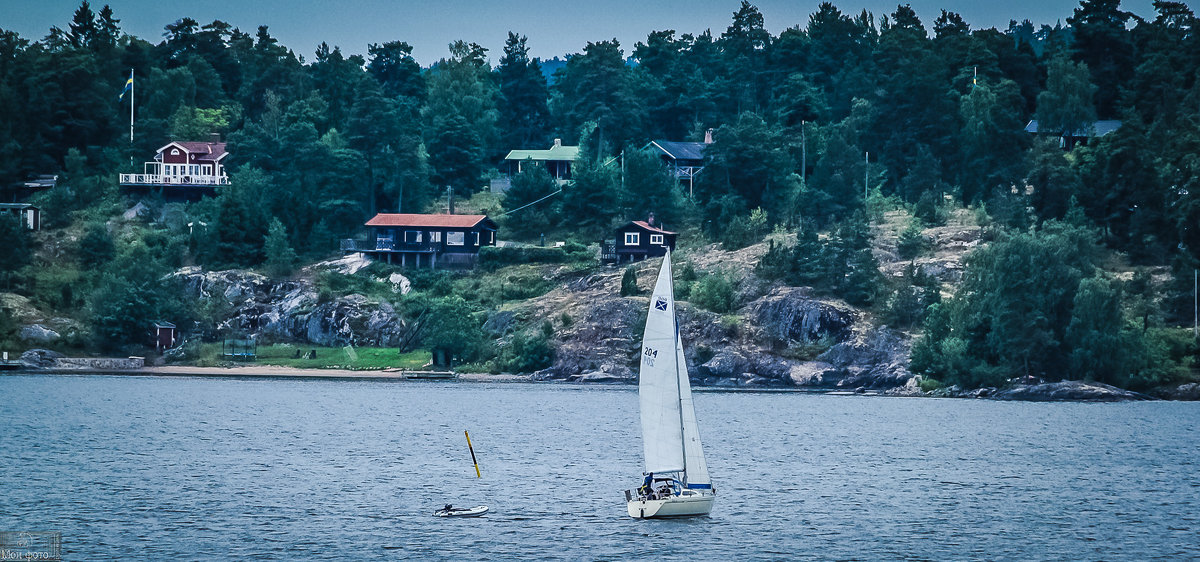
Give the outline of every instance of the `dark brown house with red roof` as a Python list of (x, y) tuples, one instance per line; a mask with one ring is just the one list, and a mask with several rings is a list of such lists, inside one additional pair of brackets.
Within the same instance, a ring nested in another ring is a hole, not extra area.
[(342, 240), (342, 250), (347, 253), (359, 253), (387, 263), (418, 267), (473, 267), (480, 247), (496, 245), (496, 224), (485, 215), (412, 214), (380, 213), (364, 224), (373, 230), (373, 237), (367, 240)]
[(186, 196), (211, 194), (217, 186), (228, 185), (229, 181), (224, 165), (227, 156), (226, 143), (219, 141), (219, 135), (208, 142), (175, 141), (158, 149), (153, 161), (144, 163), (142, 174), (120, 174), (120, 185), (129, 190), (160, 188), (166, 193)]
[(615, 243), (605, 250), (603, 259), (609, 262), (635, 261), (644, 259), (648, 257), (664, 256), (668, 248), (674, 252), (677, 233), (665, 230), (655, 225), (653, 212), (647, 221), (633, 221), (616, 229)]

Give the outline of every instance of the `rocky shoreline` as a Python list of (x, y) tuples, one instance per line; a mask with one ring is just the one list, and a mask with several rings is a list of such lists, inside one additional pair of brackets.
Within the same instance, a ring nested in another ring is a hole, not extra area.
[[(730, 391), (735, 390), (755, 391), (772, 390), (844, 395), (939, 398), (967, 398), (1009, 401), (1050, 402), (1119, 402), (1157, 400), (1200, 400), (1200, 383), (1191, 383), (1168, 389), (1163, 389), (1151, 395), (1121, 389), (1106, 384), (1087, 381), (1066, 381), (1032, 384), (1016, 384), (1003, 388), (985, 388), (969, 390), (952, 387), (921, 391), (918, 378), (912, 378), (918, 382), (882, 390), (859, 387), (855, 388), (812, 386), (769, 386), (720, 384), (711, 385), (696, 381), (698, 390)], [(102, 361), (94, 366), (84, 366), (78, 361), (64, 361), (42, 350), (30, 350), (20, 368), (0, 372), (0, 375), (56, 374), (73, 375), (86, 374), (239, 378), (284, 378), (382, 380), (409, 380), (417, 377), (406, 371), (388, 370), (359, 371), (339, 369), (305, 369), (263, 365), (242, 365), (231, 367), (202, 367), (183, 365), (133, 367), (108, 366)], [(467, 373), (457, 373), (455, 380), (473, 382), (636, 385), (636, 378), (603, 376), (596, 374), (556, 379), (535, 375)]]
[[(907, 370), (912, 335), (876, 323), (867, 313), (835, 299), (814, 296), (809, 289), (771, 283), (748, 274), (738, 284), (735, 310), (722, 315), (683, 301), (679, 303), (679, 330), (685, 342), (689, 373), (696, 387), (722, 389), (769, 389), (880, 395), (973, 398), (1033, 401), (1067, 401), (1200, 400), (1200, 384), (1191, 383), (1140, 394), (1097, 383), (1028, 381), (1003, 388), (961, 389), (953, 387), (922, 391), (921, 377)], [(482, 329), (502, 348), (524, 327), (552, 325), (556, 357), (549, 367), (530, 374), (503, 375), (505, 380), (608, 384), (635, 384), (640, 332), (648, 302), (645, 296), (620, 297), (621, 268), (603, 268), (580, 273), (567, 267), (547, 266), (543, 275), (556, 286), (545, 294), (491, 312)], [(266, 341), (309, 343), (324, 346), (394, 347), (409, 324), (390, 304), (358, 294), (323, 298), (311, 279), (325, 271), (357, 276), (369, 262), (353, 256), (310, 266), (305, 274), (289, 280), (274, 280), (253, 272), (234, 270), (212, 272), (188, 267), (174, 272), (190, 298), (228, 302), (229, 310), (217, 331), (248, 334)], [(35, 348), (20, 357), (25, 369), (100, 372), (125, 369), (117, 363), (89, 365)], [(715, 247), (687, 258), (699, 270), (731, 265), (751, 272), (761, 247), (726, 253)], [(377, 280), (402, 295), (412, 287), (403, 276), (395, 273)], [(182, 354), (172, 349), (165, 358), (173, 369), (193, 369)], [(651, 279), (659, 262), (651, 259), (634, 265), (641, 279)], [(290, 376), (338, 376), (302, 370)], [(496, 375), (471, 375), (471, 380), (499, 380)], [(354, 379), (372, 375), (349, 370)], [(237, 376), (236, 369), (221, 369), (217, 372)], [(155, 374), (150, 366), (136, 372)], [(287, 368), (270, 368), (278, 374)]]

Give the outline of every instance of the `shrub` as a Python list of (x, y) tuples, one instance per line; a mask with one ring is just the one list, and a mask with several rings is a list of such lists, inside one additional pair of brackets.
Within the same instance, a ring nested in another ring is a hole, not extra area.
[(630, 264), (626, 269), (622, 278), (620, 290), (620, 295), (624, 297), (629, 296), (637, 295), (639, 291), (637, 280), (636, 270), (634, 266)]
[(409, 280), (414, 291), (429, 293), (434, 296), (449, 296), (452, 286), (452, 278), (451, 274), (443, 270), (425, 269), (418, 268), (402, 272)]
[(685, 261), (679, 271), (675, 276), (673, 285), (675, 297), (678, 300), (690, 301), (692, 290), (698, 277), (693, 264), (689, 261)]
[(470, 300), (492, 306), (498, 306), (507, 301), (528, 299), (542, 295), (549, 291), (552, 286), (551, 282), (533, 270), (518, 270), (506, 275), (496, 275), (464, 276), (453, 283), (453, 294), (462, 295)]
[(695, 284), (694, 282), (679, 280), (681, 279), (675, 278), (673, 285), (675, 300), (690, 301), (693, 288)]
[(1127, 326), (1122, 336), (1128, 343), (1124, 346), (1128, 354), (1125, 358), (1125, 372), (1115, 373), (1111, 376), (1112, 382), (1117, 385), (1134, 390), (1144, 391), (1159, 386), (1178, 384), (1188, 380), (1192, 356), (1195, 351), (1191, 330), (1167, 328), (1153, 328), (1143, 331), (1137, 326)]
[(919, 256), (927, 251), (929, 247), (929, 242), (923, 234), (923, 232), (919, 225), (914, 221), (899, 235), (897, 247), (897, 253), (900, 258), (905, 260), (912, 259)]
[(768, 250), (761, 258), (755, 269), (755, 273), (764, 279), (778, 280), (789, 276), (794, 262), (792, 249), (780, 244), (776, 244), (774, 240), (770, 240)]
[(690, 302), (707, 310), (718, 313), (726, 313), (733, 310), (734, 300), (734, 284), (725, 273), (714, 273), (705, 276), (698, 281), (692, 290)]
[(94, 222), (87, 225), (79, 241), (79, 248), (78, 252), (81, 265), (88, 268), (93, 268), (104, 264), (113, 258), (115, 252), (114, 241), (105, 224)]
[(947, 218), (947, 212), (941, 204), (940, 198), (938, 194), (932, 191), (923, 192), (914, 206), (913, 211), (914, 215), (927, 225), (934, 226), (945, 225)]
[(322, 273), (315, 278), (314, 284), (318, 291), (327, 289), (333, 296), (355, 294), (359, 294), (370, 297), (383, 298), (390, 297), (392, 293), (391, 286), (369, 275), (356, 274), (350, 275), (330, 271)]
[(736, 216), (727, 224), (722, 241), (723, 247), (728, 250), (734, 250), (746, 247), (761, 240), (767, 231), (767, 221), (765, 212), (760, 208), (755, 208), (748, 217)]
[(783, 354), (786, 357), (803, 361), (812, 361), (836, 344), (837, 340), (832, 336), (827, 334), (816, 340), (807, 340), (799, 342), (791, 342)]
[(555, 356), (555, 350), (543, 328), (542, 333), (531, 336), (521, 333), (516, 334), (508, 346), (504, 348), (496, 363), (501, 370), (513, 373), (529, 373), (550, 367), (553, 363)]
[(587, 257), (591, 257), (589, 247), (581, 243), (574, 241), (567, 241), (561, 249), (569, 255), (573, 259), (579, 259), (580, 255), (587, 254)]
[(492, 270), (509, 265), (536, 263), (565, 263), (568, 259), (567, 251), (560, 247), (543, 247), (533, 246), (511, 247), (484, 246), (479, 253), (479, 264), (482, 269)]
[(18, 322), (13, 318), (8, 308), (0, 307), (0, 345), (5, 349), (9, 349), (17, 347), (19, 343), (17, 337), (19, 326)]
[(321, 287), (318, 289), (317, 302), (320, 303), (325, 303), (332, 302), (335, 298), (332, 290), (328, 287)]

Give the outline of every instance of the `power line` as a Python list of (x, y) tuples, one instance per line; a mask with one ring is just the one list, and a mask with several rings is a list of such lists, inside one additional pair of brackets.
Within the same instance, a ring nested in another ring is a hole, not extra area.
[(504, 213), (498, 216), (506, 216), (510, 214), (545, 200), (564, 191), (561, 187), (559, 190), (532, 202), (517, 208)]

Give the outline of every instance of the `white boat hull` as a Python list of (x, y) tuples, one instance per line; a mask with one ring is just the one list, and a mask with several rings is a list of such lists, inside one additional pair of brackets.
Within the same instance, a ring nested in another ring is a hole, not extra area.
[(710, 494), (690, 493), (679, 496), (673, 496), (663, 499), (634, 499), (627, 502), (628, 514), (635, 518), (653, 518), (695, 516), (710, 514), (714, 499), (714, 495)]
[(461, 508), (441, 509), (432, 514), (436, 517), (478, 517), (483, 515), (488, 512), (489, 508), (485, 505), (468, 508)]

